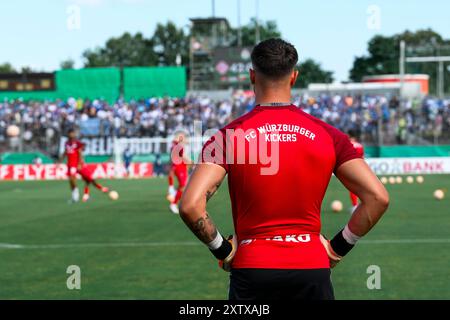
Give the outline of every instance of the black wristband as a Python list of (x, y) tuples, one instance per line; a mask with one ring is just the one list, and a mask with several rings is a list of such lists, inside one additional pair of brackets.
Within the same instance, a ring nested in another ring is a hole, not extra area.
[(336, 234), (334, 238), (330, 241), (330, 244), (333, 250), (339, 255), (343, 257), (344, 256), (355, 246), (353, 245), (348, 243), (343, 236), (343, 230), (342, 230)]
[(223, 240), (222, 245), (218, 248), (214, 250), (211, 250), (210, 248), (211, 253), (219, 260), (223, 260), (229, 256), (233, 249), (231, 243), (227, 240), (224, 237)]

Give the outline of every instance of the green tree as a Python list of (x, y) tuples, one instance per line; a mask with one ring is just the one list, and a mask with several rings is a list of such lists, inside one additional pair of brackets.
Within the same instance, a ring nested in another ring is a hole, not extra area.
[(333, 72), (329, 71), (323, 70), (320, 64), (312, 59), (308, 59), (301, 63), (300, 63), (298, 67), (299, 73), (299, 77), (296, 84), (296, 87), (305, 88), (311, 83), (330, 83), (334, 80), (333, 77)]
[[(281, 37), (281, 33), (278, 28), (276, 21), (257, 22), (256, 18), (252, 18), (250, 22), (246, 25), (241, 28), (241, 32), (242, 46), (254, 46), (257, 41), (256, 37), (257, 33), (257, 27), (259, 30), (259, 40), (264, 40), (272, 38), (277, 38)], [(232, 38), (233, 38), (232, 45), (235, 46), (238, 44), (238, 38), (239, 32), (238, 28), (234, 28), (231, 30)]]
[(98, 67), (115, 66), (119, 67), (136, 66), (149, 66), (156, 65), (158, 61), (158, 57), (153, 48), (153, 43), (150, 39), (146, 39), (141, 33), (136, 33), (134, 36), (127, 32), (121, 36), (116, 38), (112, 38), (107, 41), (104, 47), (100, 47), (93, 49), (86, 50), (83, 54), (85, 61), (85, 67)]
[(62, 61), (60, 64), (60, 68), (64, 70), (67, 69), (74, 69), (75, 61), (71, 59), (69, 59)]
[(27, 74), (35, 72), (30, 66), (23, 66), (22, 68), (21, 66), (21, 71), (19, 71), (23, 74)]
[(159, 55), (159, 64), (169, 66), (177, 64), (177, 56), (181, 57), (181, 64), (185, 65), (189, 65), (189, 35), (184, 33), (183, 29), (177, 27), (173, 22), (169, 21), (167, 24), (158, 24), (152, 38), (153, 50)]
[[(361, 81), (364, 76), (368, 75), (391, 74), (395, 74), (399, 73), (399, 51), (400, 41), (405, 40), (407, 47), (407, 56), (421, 56), (448, 55), (450, 50), (450, 40), (443, 39), (441, 35), (430, 29), (420, 30), (414, 32), (408, 31), (388, 37), (377, 35), (372, 38), (368, 44), (368, 54), (355, 58), (352, 69), (350, 71), (350, 79), (354, 81)], [(422, 73), (430, 75), (430, 91), (433, 93), (436, 87), (436, 64), (432, 63), (418, 63), (414, 64), (408, 63), (406, 69), (406, 73)], [(450, 76), (447, 72), (445, 81), (448, 90), (450, 83)]]
[(0, 64), (0, 73), (17, 73), (17, 72), (11, 64), (6, 62), (7, 63)]
[(386, 37), (378, 35), (369, 40), (368, 47), (369, 56), (356, 57), (352, 68), (350, 71), (350, 79), (354, 81), (360, 82), (364, 76), (371, 75), (398, 73), (398, 47), (397, 40), (393, 37)]

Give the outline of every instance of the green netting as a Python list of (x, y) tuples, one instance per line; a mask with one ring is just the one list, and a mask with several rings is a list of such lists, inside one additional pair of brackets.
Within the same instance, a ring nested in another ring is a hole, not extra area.
[[(37, 152), (35, 153), (4, 153), (0, 158), (0, 164), (6, 165), (7, 164), (32, 164), (34, 159), (39, 156), (41, 159), (43, 164), (49, 164), (54, 163), (53, 159), (41, 153)], [(112, 157), (107, 155), (105, 156), (88, 156), (83, 157), (86, 163), (103, 163), (112, 161)], [(148, 154), (144, 155), (135, 155), (133, 158), (133, 162), (140, 163), (155, 162), (156, 157), (155, 154)], [(161, 154), (161, 159), (162, 163), (168, 163), (170, 160), (170, 154)]]
[(94, 156), (85, 156), (84, 159), (86, 163), (102, 163), (111, 161), (111, 156), (105, 155), (107, 156), (101, 156), (103, 155), (97, 156), (98, 155)]
[[(132, 162), (141, 163), (151, 163), (155, 162), (156, 158), (156, 154), (144, 154), (142, 155), (134, 155), (132, 159)], [(85, 156), (84, 158), (86, 163), (99, 163), (108, 162), (113, 160), (113, 156)], [(168, 163), (170, 160), (170, 154), (169, 154), (163, 153), (165, 154), (161, 154), (161, 159), (162, 163)]]
[[(3, 92), (0, 92), (0, 100), (9, 99), (9, 100), (21, 98), (25, 100), (51, 100), (61, 99), (65, 100), (70, 97), (95, 99), (101, 98), (111, 102), (115, 101), (119, 97), (120, 91), (120, 70), (117, 68), (88, 68), (76, 70), (65, 70), (57, 71), (55, 77), (56, 87), (56, 91)], [(126, 100), (154, 97), (170, 96), (173, 97), (183, 97), (186, 93), (186, 71), (184, 67), (132, 67), (130, 68), (124, 68), (124, 95)]]
[[(380, 157), (389, 158), (412, 157), (450, 157), (450, 145), (441, 145), (439, 146), (392, 146), (380, 147), (382, 148), (371, 146), (365, 147), (365, 157), (368, 158)], [(154, 155), (137, 155), (133, 157), (133, 162), (154, 162), (155, 158)], [(162, 154), (161, 157), (162, 162), (165, 163), (170, 160), (170, 154)]]
[(51, 158), (41, 153), (37, 152), (35, 153), (6, 153), (2, 155), (0, 159), (0, 163), (4, 165), (11, 164), (32, 164), (34, 159), (38, 158), (37, 157), (41, 158), (43, 164), (49, 164), (54, 162)]
[(53, 101), (59, 99), (65, 100), (71, 97), (84, 99), (85, 98), (94, 99), (101, 98), (111, 102), (115, 101), (119, 97), (120, 79), (120, 71), (116, 68), (88, 68), (76, 70), (65, 70), (57, 71), (55, 77), (56, 87), (56, 91), (35, 91), (13, 92), (0, 92), (0, 98), (3, 102), (4, 99), (12, 100), (20, 98), (26, 100), (46, 100)]
[[(137, 162), (144, 163), (151, 162), (151, 163), (155, 162), (156, 158), (156, 155), (152, 154), (147, 154), (149, 155), (139, 155), (133, 156), (133, 162)], [(165, 154), (161, 154), (161, 158), (160, 158), (162, 163), (168, 163), (170, 160), (170, 154), (163, 153)]]
[(374, 147), (376, 146), (365, 147), (365, 158), (374, 157), (382, 157), (386, 158), (401, 157), (440, 157), (444, 156), (446, 157), (450, 156), (450, 145), (441, 145), (437, 146), (392, 146)]
[(379, 157), (379, 147), (373, 146), (365, 146), (364, 149), (364, 154), (365, 158), (368, 158)]
[(440, 146), (389, 146), (380, 148), (380, 152), (379, 156), (382, 157), (433, 157), (450, 156), (450, 145), (442, 145)]
[(61, 70), (56, 73), (56, 81), (57, 91), (61, 99), (66, 99), (70, 97), (81, 98), (88, 98), (92, 99), (97, 98), (101, 98), (111, 102), (115, 100), (119, 97), (120, 79), (120, 71), (116, 68), (85, 68), (87, 69), (73, 70)]
[(186, 71), (184, 67), (132, 67), (130, 68), (124, 68), (124, 96), (126, 100), (153, 97), (171, 96), (172, 97), (183, 97), (186, 93)]
[[(450, 156), (450, 145), (443, 145), (439, 146), (397, 146), (375, 147), (369, 146), (365, 148), (365, 158), (376, 157), (383, 157), (387, 158), (391, 157), (431, 157)], [(37, 152), (35, 153), (4, 153), (0, 158), (0, 164), (31, 164), (38, 155), (42, 159), (43, 163), (53, 163), (54, 161), (49, 157), (41, 153)], [(88, 163), (101, 163), (113, 160), (111, 156), (105, 155), (107, 156), (85, 156), (85, 161)], [(133, 156), (133, 162), (155, 162), (155, 154), (146, 154), (144, 155), (137, 155)], [(168, 163), (170, 159), (170, 154), (164, 154), (160, 154), (162, 163)]]

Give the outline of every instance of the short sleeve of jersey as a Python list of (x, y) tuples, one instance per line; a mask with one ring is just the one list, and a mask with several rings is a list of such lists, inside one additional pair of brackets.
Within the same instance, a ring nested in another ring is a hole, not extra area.
[(200, 163), (211, 163), (222, 166), (228, 173), (229, 168), (228, 168), (226, 152), (226, 143), (225, 130), (221, 129), (206, 142), (203, 147), (200, 159)]
[(358, 153), (361, 157), (364, 157), (364, 146), (363, 148), (362, 144), (358, 143), (355, 145), (354, 143), (354, 146)]
[(336, 161), (335, 166), (333, 171), (336, 172), (339, 167), (344, 163), (353, 159), (362, 158), (361, 154), (356, 150), (347, 135), (336, 129), (334, 129), (332, 133), (333, 137), (336, 157)]

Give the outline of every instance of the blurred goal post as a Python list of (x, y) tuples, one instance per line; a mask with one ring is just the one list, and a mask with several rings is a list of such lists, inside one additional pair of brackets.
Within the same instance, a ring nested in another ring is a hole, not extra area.
[[(113, 138), (113, 157), (115, 165), (115, 171), (116, 177), (122, 176), (123, 170), (123, 157), (124, 151), (128, 148), (133, 156), (148, 155), (155, 155), (159, 154), (161, 155), (168, 154), (170, 155), (172, 146), (175, 136), (173, 135), (164, 138), (160, 137), (146, 138)], [(201, 136), (199, 137), (187, 137), (185, 149), (185, 153), (192, 161), (196, 162), (201, 151), (203, 145), (210, 137)]]

